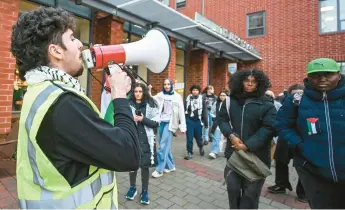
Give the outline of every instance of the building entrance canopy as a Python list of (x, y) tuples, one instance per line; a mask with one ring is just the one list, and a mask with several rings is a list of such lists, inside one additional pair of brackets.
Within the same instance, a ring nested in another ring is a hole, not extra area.
[(157, 27), (162, 29), (170, 36), (187, 43), (192, 43), (194, 47), (200, 48), (212, 53), (218, 54), (219, 56), (234, 60), (251, 61), (260, 60), (261, 58), (258, 52), (250, 45), (243, 40), (239, 39), (237, 36), (202, 16), (197, 13), (194, 20), (178, 12), (164, 4), (156, 0), (78, 0), (83, 4), (96, 9), (112, 14), (135, 24), (145, 27)]

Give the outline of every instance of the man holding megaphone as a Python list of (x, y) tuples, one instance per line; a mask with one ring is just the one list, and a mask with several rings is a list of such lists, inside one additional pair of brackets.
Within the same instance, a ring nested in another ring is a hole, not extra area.
[(28, 82), (28, 87), (21, 112), (17, 155), (17, 175), (19, 206), (23, 208), (49, 209), (56, 208), (79, 208), (92, 209), (96, 208), (113, 209), (118, 209), (116, 180), (114, 171), (134, 171), (138, 169), (140, 164), (140, 151), (136, 127), (126, 94), (131, 89), (131, 79), (119, 68), (112, 67), (113, 72), (108, 78), (111, 88), (111, 94), (114, 106), (114, 126), (102, 119), (96, 106), (85, 94), (79, 83), (75, 78), (81, 75), (83, 71), (83, 63), (81, 53), (82, 43), (72, 35), (76, 26), (73, 16), (61, 8), (41, 8), (29, 12), (23, 13), (13, 28), (11, 50), (16, 59), (19, 70), (20, 77)]

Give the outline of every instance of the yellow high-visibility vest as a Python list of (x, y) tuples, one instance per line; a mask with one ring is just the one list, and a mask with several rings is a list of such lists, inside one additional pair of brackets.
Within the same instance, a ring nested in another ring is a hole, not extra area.
[(73, 209), (77, 208), (90, 209), (98, 208), (103, 209), (118, 209), (116, 177), (115, 172), (103, 169), (90, 165), (88, 177), (80, 183), (72, 187), (54, 166), (38, 145), (36, 139), (36, 135), (45, 115), (49, 109), (65, 91), (72, 92), (85, 100), (91, 105), (96, 113), (100, 115), (98, 108), (95, 105), (88, 97), (69, 87), (61, 82), (54, 82), (46, 81), (37, 84), (28, 86), (21, 112), (17, 151), (17, 185), (19, 204), (20, 208), (27, 209)]

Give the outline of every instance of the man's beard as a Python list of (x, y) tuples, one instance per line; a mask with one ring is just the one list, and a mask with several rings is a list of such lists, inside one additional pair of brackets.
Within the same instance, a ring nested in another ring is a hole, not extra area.
[(73, 75), (71, 75), (75, 78), (80, 77), (83, 73), (84, 69), (82, 65), (81, 68)]

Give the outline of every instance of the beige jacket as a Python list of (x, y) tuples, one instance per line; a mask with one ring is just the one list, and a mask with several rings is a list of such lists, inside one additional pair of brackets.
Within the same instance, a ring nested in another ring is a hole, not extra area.
[[(169, 130), (175, 133), (179, 128), (181, 132), (186, 132), (186, 123), (184, 106), (183, 101), (181, 97), (178, 93), (175, 92), (173, 95), (173, 111), (171, 119), (170, 118)], [(159, 108), (159, 113), (163, 113), (162, 112), (164, 101), (164, 96), (163, 92), (160, 92), (156, 95), (152, 97), (157, 101)]]

